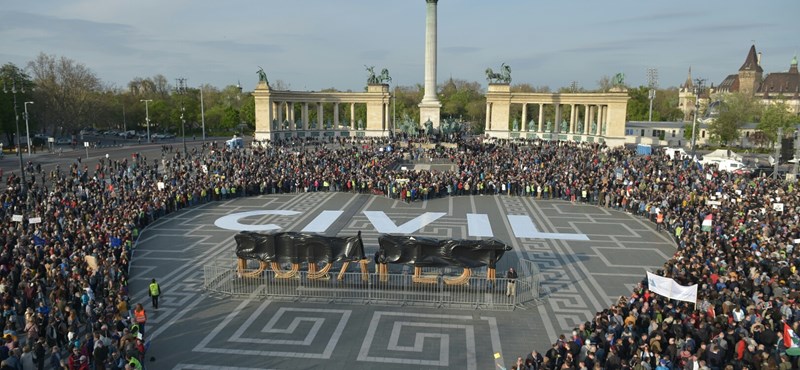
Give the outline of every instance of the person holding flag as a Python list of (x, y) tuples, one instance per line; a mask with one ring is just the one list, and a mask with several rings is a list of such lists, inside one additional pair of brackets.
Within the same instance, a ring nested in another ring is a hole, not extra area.
[(790, 325), (784, 322), (783, 337), (783, 343), (786, 349), (785, 353), (790, 356), (796, 356), (800, 355), (800, 338), (793, 329)]
[(705, 218), (702, 223), (702, 231), (705, 232), (709, 232), (712, 230), (713, 218), (713, 214), (708, 214)]

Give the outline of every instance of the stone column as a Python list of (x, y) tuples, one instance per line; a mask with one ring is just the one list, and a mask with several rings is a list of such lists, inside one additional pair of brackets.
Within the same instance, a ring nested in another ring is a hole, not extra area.
[(588, 135), (589, 129), (589, 116), (590, 118), (589, 110), (589, 106), (588, 104), (584, 104), (584, 116), (583, 121), (584, 119), (584, 125), (582, 134), (584, 135)]
[(434, 128), (438, 128), (440, 123), (440, 112), (441, 104), (438, 100), (436, 89), (437, 79), (437, 8), (438, 0), (426, 0), (426, 6), (427, 10), (426, 15), (425, 50), (424, 96), (420, 104), (420, 123), (426, 122), (430, 118)]
[(339, 103), (337, 102), (335, 103), (334, 104), (334, 108), (333, 113), (334, 117), (333, 118), (332, 129), (338, 128), (340, 123), (339, 118)]
[(596, 131), (593, 133), (596, 135), (600, 135), (600, 132), (602, 132), (600, 129), (601, 119), (603, 112), (603, 106), (599, 105), (596, 107), (597, 111), (597, 124)]
[(355, 103), (351, 103), (350, 110), (350, 117), (349, 128), (352, 129), (356, 128), (355, 111)]
[(324, 103), (320, 102), (318, 103), (317, 104), (317, 122), (316, 129), (319, 130), (323, 128), (324, 126), (324, 116), (323, 118), (324, 112)]
[(557, 133), (561, 133), (560, 128), (561, 128), (562, 112), (562, 106), (560, 103), (555, 105), (555, 114), (553, 132)]
[(543, 132), (543, 125), (544, 111), (543, 109), (544, 103), (539, 103), (539, 113), (538, 128), (538, 132)]
[(302, 128), (304, 131), (308, 130), (309, 126), (309, 104), (310, 103), (307, 102), (303, 103), (302, 116), (303, 125)]
[(522, 106), (522, 122), (520, 126), (523, 132), (527, 131), (527, 103), (523, 103)]
[(487, 102), (486, 107), (485, 129), (485, 131), (487, 131), (491, 130), (491, 123), (490, 119), (491, 115), (491, 103)]
[(577, 129), (575, 124), (576, 120), (575, 118), (576, 114), (576, 108), (575, 104), (571, 104), (570, 116), (569, 129), (569, 133), (571, 134), (575, 133), (576, 128)]
[(277, 105), (278, 103), (277, 115), (278, 131), (283, 131), (283, 127), (284, 115), (285, 109), (284, 102), (278, 102)]

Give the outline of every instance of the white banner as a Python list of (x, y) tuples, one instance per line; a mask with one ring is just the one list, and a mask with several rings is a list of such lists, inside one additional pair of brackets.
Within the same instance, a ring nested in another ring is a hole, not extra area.
[(672, 289), (671, 294), (671, 298), (682, 301), (688, 301), (686, 302), (696, 303), (697, 299), (697, 284), (689, 286), (683, 286), (673, 281)]
[(35, 217), (33, 218), (29, 218), (29, 223), (32, 224), (36, 224), (41, 223), (41, 218), (39, 217)]
[(660, 276), (647, 272), (649, 290), (655, 293), (663, 296), (672, 299), (694, 303), (696, 304), (697, 298), (697, 284), (689, 286), (683, 286), (674, 281), (673, 279)]
[(15, 222), (22, 222), (23, 220), (23, 215), (12, 215), (12, 221)]
[(671, 293), (671, 287), (674, 282), (672, 279), (660, 276), (647, 272), (647, 275), (649, 290), (655, 293), (669, 298)]

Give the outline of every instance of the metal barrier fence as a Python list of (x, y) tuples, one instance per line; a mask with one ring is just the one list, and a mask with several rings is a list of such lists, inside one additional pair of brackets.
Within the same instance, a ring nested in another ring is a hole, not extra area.
[(383, 279), (375, 273), (366, 274), (366, 281), (360, 272), (349, 272), (344, 274), (341, 280), (337, 279), (338, 273), (331, 272), (326, 279), (309, 279), (307, 271), (299, 271), (294, 278), (277, 278), (274, 272), (268, 269), (254, 277), (244, 277), (239, 275), (234, 262), (228, 260), (214, 263), (204, 266), (204, 290), (208, 292), (241, 297), (258, 297), (276, 300), (333, 303), (415, 306), (462, 309), (513, 310), (528, 302), (538, 299), (538, 286), (531, 286), (532, 282), (539, 281), (523, 275), (516, 282), (516, 295), (507, 295), (509, 279), (497, 277), (493, 282), (481, 276), (470, 277), (466, 284), (452, 285), (446, 284), (444, 280), (447, 276), (439, 274), (425, 274), (433, 283), (414, 283), (412, 274), (389, 274)]

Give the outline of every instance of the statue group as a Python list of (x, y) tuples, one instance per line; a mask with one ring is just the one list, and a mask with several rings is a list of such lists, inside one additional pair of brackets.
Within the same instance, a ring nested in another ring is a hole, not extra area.
[(375, 66), (366, 66), (365, 64), (365, 68), (368, 73), (367, 84), (386, 84), (391, 82), (392, 78), (390, 77), (388, 69), (384, 68), (382, 69), (380, 74), (376, 75), (374, 70)]
[(501, 83), (510, 84), (511, 80), (511, 71), (510, 67), (504, 63), (501, 64), (500, 72), (494, 72), (491, 68), (487, 68), (485, 72), (486, 73), (487, 81), (490, 83)]

